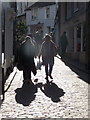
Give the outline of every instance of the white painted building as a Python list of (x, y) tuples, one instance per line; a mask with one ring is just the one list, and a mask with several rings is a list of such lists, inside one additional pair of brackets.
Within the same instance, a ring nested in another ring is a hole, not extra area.
[(38, 30), (42, 31), (43, 35), (46, 33), (49, 33), (54, 27), (54, 22), (56, 14), (57, 7), (55, 6), (57, 6), (55, 2), (43, 2), (45, 3), (41, 2), (18, 2), (17, 5), (17, 16), (18, 20), (22, 20), (25, 21), (28, 28), (28, 33), (32, 33), (34, 36), (34, 33)]
[(57, 8), (55, 3), (51, 2), (52, 3), (47, 2), (43, 3), (41, 2), (37, 2), (27, 8), (26, 11), (26, 25), (28, 26), (28, 30), (29, 34), (30, 32), (34, 35), (37, 30), (42, 31), (43, 35), (47, 33), (50, 33), (54, 27), (54, 21), (56, 14), (56, 10)]

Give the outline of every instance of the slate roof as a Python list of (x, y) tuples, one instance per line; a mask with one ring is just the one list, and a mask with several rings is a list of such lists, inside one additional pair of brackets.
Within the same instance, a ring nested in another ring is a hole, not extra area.
[(56, 2), (35, 2), (35, 3), (27, 8), (25, 9), (27, 10), (31, 10), (31, 8), (38, 7), (42, 7), (52, 5), (56, 4)]

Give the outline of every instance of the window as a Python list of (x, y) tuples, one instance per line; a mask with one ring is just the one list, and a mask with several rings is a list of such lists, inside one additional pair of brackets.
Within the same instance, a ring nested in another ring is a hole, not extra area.
[(65, 22), (67, 19), (67, 3), (65, 3)]
[(17, 4), (17, 16), (19, 13), (19, 8)]
[(34, 20), (38, 18), (38, 8), (33, 8), (35, 9), (32, 9), (31, 13), (32, 11), (32, 20)]
[(46, 18), (50, 18), (50, 8), (46, 8)]
[(80, 52), (81, 52), (81, 25), (78, 25), (77, 28), (77, 51)]
[(71, 16), (71, 3), (69, 2), (67, 3), (65, 3), (65, 21), (69, 19)]
[(21, 14), (22, 12), (22, 3), (20, 4), (21, 6)]
[(50, 33), (51, 29), (51, 27), (49, 26), (47, 27), (48, 35)]
[(71, 3), (69, 1), (67, 4), (67, 18), (68, 20), (71, 16)]
[(28, 6), (28, 2), (26, 2), (25, 5), (25, 10)]
[(27, 1), (27, 5), (28, 7), (28, 3)]
[(86, 51), (86, 23), (84, 23), (83, 26), (83, 51)]

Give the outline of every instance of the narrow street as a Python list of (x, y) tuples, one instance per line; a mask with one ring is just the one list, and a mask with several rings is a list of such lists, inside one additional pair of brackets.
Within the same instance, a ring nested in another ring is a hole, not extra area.
[[(40, 71), (39, 69), (36, 76), (33, 76), (32, 74), (32, 80), (36, 86), (37, 87), (30, 88), (33, 86), (29, 87), (29, 84), (28, 84), (25, 89), (25, 86), (22, 87), (23, 82), (22, 71), (18, 71), (17, 69), (17, 72), (9, 88), (5, 94), (5, 99), (1, 107), (2, 118), (88, 118), (88, 83), (87, 83), (78, 75), (67, 66), (66, 66), (64, 62), (62, 62), (60, 58), (55, 57), (55, 64), (53, 70), (53, 82), (49, 84), (45, 84), (46, 80), (45, 81), (44, 67), (43, 65)], [(39, 78), (38, 79), (37, 83), (35, 83), (34, 80), (35, 78)], [(8, 83), (6, 82), (5, 88), (6, 87)], [(82, 77), (83, 75), (85, 73), (82, 73)]]

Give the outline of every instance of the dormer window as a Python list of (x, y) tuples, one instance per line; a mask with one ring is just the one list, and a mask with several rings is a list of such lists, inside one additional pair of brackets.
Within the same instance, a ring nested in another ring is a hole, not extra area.
[(34, 20), (38, 18), (38, 8), (33, 8), (31, 12), (32, 14), (32, 20)]
[(21, 7), (20, 5), (21, 11), (22, 14), (22, 2), (20, 3)]

